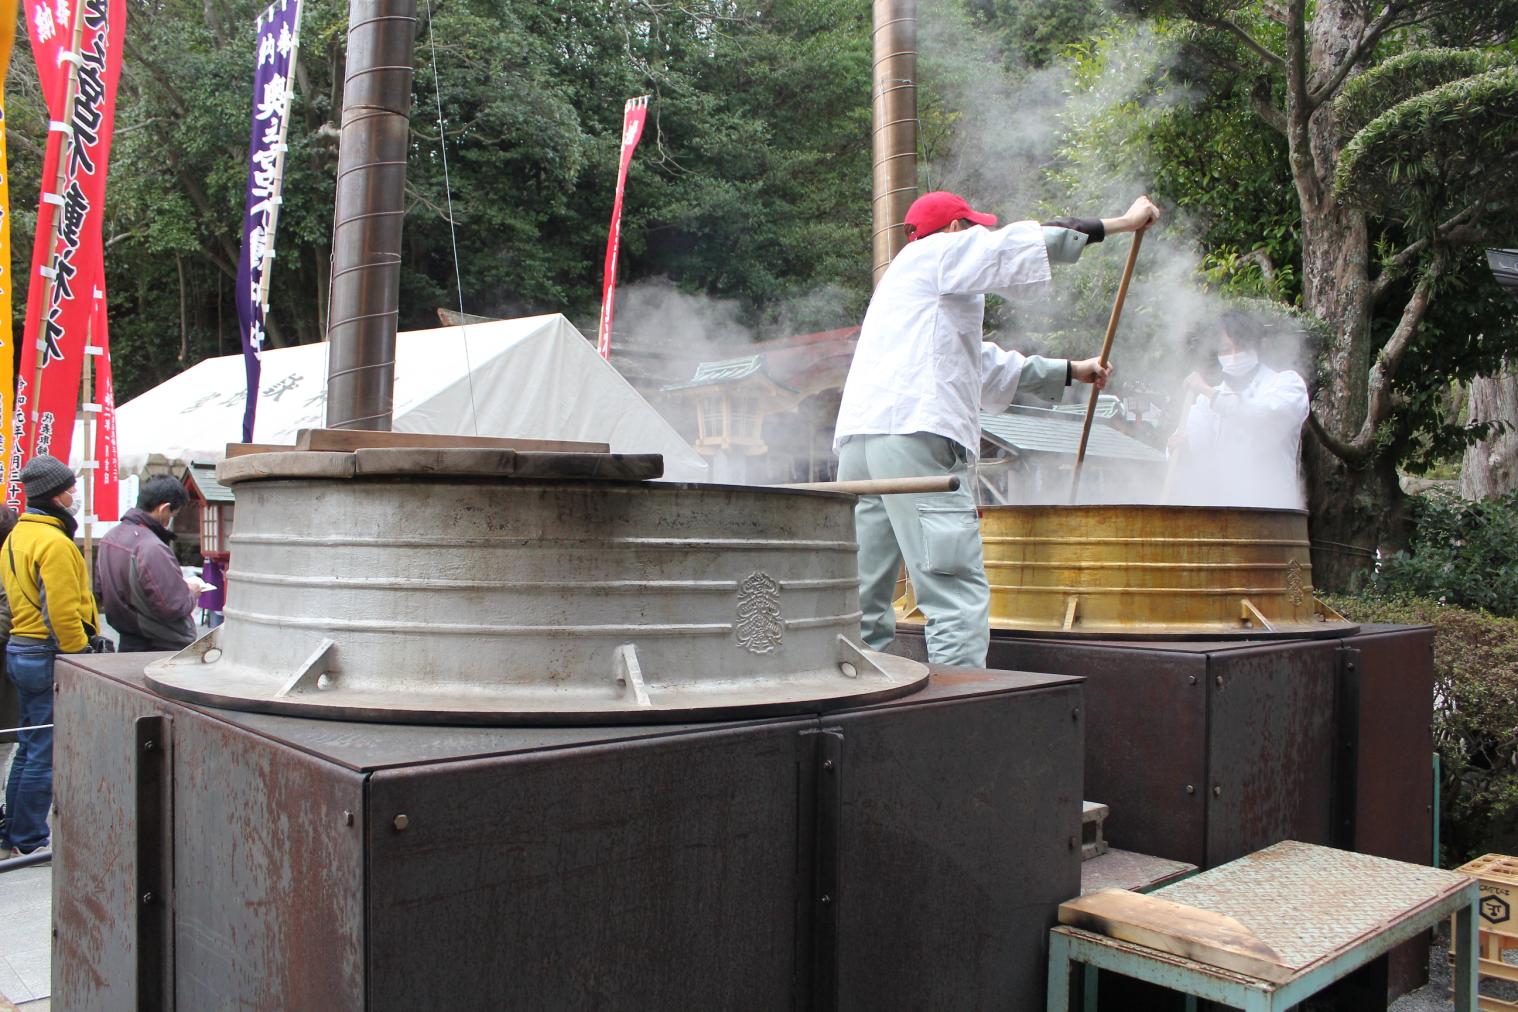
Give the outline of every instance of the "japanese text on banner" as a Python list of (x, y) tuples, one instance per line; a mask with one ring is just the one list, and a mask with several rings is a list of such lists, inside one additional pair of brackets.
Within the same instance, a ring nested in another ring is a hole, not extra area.
[(297, 51), (301, 3), (297, 0), (278, 0), (259, 15), (257, 22), (257, 45), (246, 198), (236, 295), (248, 391), (244, 410), (242, 441), (252, 442), (261, 369), (260, 357), (264, 341), (269, 285), (277, 227), (289, 112), (293, 91), (292, 72)]
[[(96, 311), (95, 288), (103, 288), (102, 223), (126, 10), (126, 0), (30, 0), (28, 1), (27, 21), (52, 122), (45, 156), (21, 364), (12, 416), (7, 502), (17, 506), (22, 498), (18, 475), (24, 460), (39, 453), (67, 456), (72, 437), (84, 352)], [(77, 75), (72, 97), (67, 84), (70, 74)]]

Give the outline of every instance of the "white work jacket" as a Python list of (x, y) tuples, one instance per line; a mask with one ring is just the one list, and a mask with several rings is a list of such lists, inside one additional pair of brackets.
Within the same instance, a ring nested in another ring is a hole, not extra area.
[[(835, 451), (851, 435), (929, 433), (945, 436), (966, 449), (972, 459), (978, 454), (980, 439), (979, 412), (1004, 410), (1017, 392), (1030, 358), (982, 340), (985, 294), (1020, 300), (1045, 294), (1052, 279), (1044, 227), (1026, 220), (993, 231), (980, 225), (954, 233), (941, 232), (907, 244), (888, 267), (869, 305), (843, 393), (835, 433)], [(1037, 392), (1053, 398), (1066, 379), (1065, 361), (1037, 360)], [(1082, 247), (1086, 237), (1073, 233)]]
[(1185, 504), (1275, 508), (1302, 508), (1304, 501), (1299, 476), (1300, 434), (1309, 411), (1309, 394), (1303, 378), (1293, 371), (1277, 371), (1261, 364), (1245, 386), (1235, 391), (1225, 383), (1195, 402), (1186, 421), (1184, 459), (1177, 463), (1185, 472), (1174, 499)]

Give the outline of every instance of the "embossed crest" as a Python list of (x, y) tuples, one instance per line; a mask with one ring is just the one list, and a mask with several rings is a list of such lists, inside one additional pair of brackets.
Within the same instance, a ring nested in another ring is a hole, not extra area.
[(781, 608), (779, 583), (763, 571), (755, 571), (741, 581), (738, 588), (735, 629), (736, 641), (740, 647), (754, 654), (768, 654), (779, 648), (783, 640), (784, 624)]
[(1303, 604), (1306, 593), (1302, 576), (1302, 566), (1298, 559), (1292, 558), (1287, 565), (1286, 582), (1291, 602), (1295, 607)]

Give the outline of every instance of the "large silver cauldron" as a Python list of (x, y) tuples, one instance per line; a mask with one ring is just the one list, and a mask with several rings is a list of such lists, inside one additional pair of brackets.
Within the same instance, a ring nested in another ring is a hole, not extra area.
[(350, 454), (285, 453), (237, 458), (222, 465), (223, 480), (235, 485), (238, 505), (226, 623), (187, 650), (148, 667), (149, 683), (167, 695), (200, 703), (342, 718), (460, 723), (654, 721), (742, 713), (813, 711), (834, 701), (854, 703), (904, 694), (923, 684), (924, 667), (861, 649), (852, 497), (831, 493), (600, 479), (522, 477), (555, 469), (509, 452), (361, 450)]

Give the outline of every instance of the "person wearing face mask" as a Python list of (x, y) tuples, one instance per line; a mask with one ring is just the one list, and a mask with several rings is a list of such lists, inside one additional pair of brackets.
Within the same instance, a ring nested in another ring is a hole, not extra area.
[(137, 507), (128, 511), (101, 542), (95, 570), (107, 621), (119, 634), (119, 648), (122, 652), (179, 650), (197, 638), (193, 614), (197, 600), (180, 569), (171, 547), (176, 537), (168, 526), (188, 499), (183, 485), (172, 477), (163, 475), (146, 480), (139, 494)]
[(27, 854), (50, 845), (47, 818), (52, 792), (52, 736), (52, 724), (54, 663), (57, 654), (87, 653), (100, 624), (82, 553), (72, 540), (77, 529), (74, 473), (64, 462), (41, 454), (26, 464), (19, 475), (28, 502), (13, 531), (0, 550), (0, 575), (12, 613), (11, 637), (6, 648), (6, 669), (20, 696), (22, 727), (38, 728), (19, 732), (17, 749), (6, 788), (6, 844), (12, 857)]
[(1185, 380), (1185, 404), (1182, 420), (1170, 442), (1172, 470), (1168, 501), (1195, 505), (1301, 509), (1303, 502), (1299, 474), (1301, 429), (1310, 409), (1306, 383), (1297, 372), (1273, 369), (1259, 361), (1260, 332), (1252, 318), (1237, 312), (1223, 313), (1216, 352), (1222, 380), (1215, 385), (1195, 372)]

